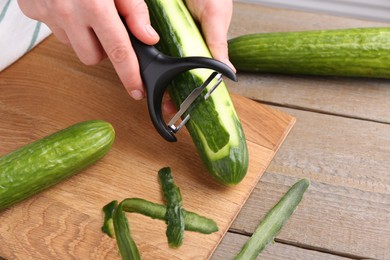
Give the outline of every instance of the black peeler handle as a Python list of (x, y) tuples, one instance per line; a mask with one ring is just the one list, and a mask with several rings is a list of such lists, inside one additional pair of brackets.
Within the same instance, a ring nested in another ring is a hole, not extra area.
[(201, 68), (206, 68), (214, 70), (231, 79), (232, 80), (237, 81), (236, 75), (230, 67), (223, 63), (212, 58), (200, 57), (187, 57), (179, 58), (168, 56), (162, 53), (153, 46), (147, 45), (138, 40), (130, 31), (123, 17), (121, 18), (127, 30), (139, 63), (141, 76), (146, 89), (148, 109), (150, 117), (154, 126), (161, 136), (168, 141), (173, 142), (177, 140), (172, 129), (164, 122), (161, 109), (163, 96), (168, 85), (178, 74), (192, 69)]

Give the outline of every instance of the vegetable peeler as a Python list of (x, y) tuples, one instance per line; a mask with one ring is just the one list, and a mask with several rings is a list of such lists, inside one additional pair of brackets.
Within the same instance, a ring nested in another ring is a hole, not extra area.
[[(121, 18), (126, 28), (134, 50), (138, 59), (141, 77), (145, 86), (148, 109), (150, 117), (155, 128), (162, 137), (168, 141), (173, 142), (178, 141), (174, 134), (178, 132), (182, 126), (184, 126), (190, 118), (189, 112), (184, 119), (176, 126), (175, 124), (190, 107), (193, 102), (198, 98), (206, 87), (216, 78), (217, 80), (213, 86), (204, 96), (205, 100), (209, 98), (212, 93), (222, 81), (222, 74), (232, 80), (237, 81), (236, 75), (230, 67), (221, 62), (211, 58), (194, 56), (190, 57), (183, 57), (179, 58), (166, 55), (158, 50), (155, 46), (147, 45), (137, 39), (130, 31), (123, 17)], [(200, 86), (194, 89), (187, 97), (180, 106), (178, 111), (167, 124), (163, 119), (161, 106), (164, 93), (169, 83), (180, 73), (197, 68), (204, 68), (214, 70), (205, 82)]]

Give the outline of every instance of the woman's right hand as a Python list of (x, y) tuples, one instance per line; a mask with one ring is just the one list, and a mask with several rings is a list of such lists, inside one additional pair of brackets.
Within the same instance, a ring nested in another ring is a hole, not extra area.
[(60, 0), (18, 0), (19, 6), (25, 15), (33, 19), (38, 20), (46, 24), (60, 41), (71, 46), (74, 50), (81, 62), (87, 65), (93, 65), (98, 63), (107, 56), (110, 59), (120, 79), (128, 92), (134, 99), (139, 100), (145, 96), (145, 92), (139, 70), (138, 61), (129, 39), (127, 31), (120, 18), (119, 14), (124, 17), (130, 30), (136, 38), (148, 45), (153, 45), (157, 43), (159, 39), (158, 35), (151, 25), (150, 22), (148, 9), (144, 1), (140, 0), (68, 0), (64, 1)]

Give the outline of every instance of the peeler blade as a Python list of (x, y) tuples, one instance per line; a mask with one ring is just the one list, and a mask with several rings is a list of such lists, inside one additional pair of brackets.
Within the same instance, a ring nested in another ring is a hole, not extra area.
[(215, 89), (219, 86), (222, 81), (222, 75), (223, 74), (219, 73), (214, 77), (218, 80), (217, 81), (213, 86), (206, 94), (204, 97), (205, 101), (206, 100), (211, 96), (212, 92), (214, 92)]
[(168, 127), (175, 133), (176, 133), (187, 123), (190, 118), (190, 114), (187, 115), (177, 126), (175, 125), (180, 119), (185, 112), (189, 109), (191, 105), (201, 94), (206, 87), (215, 79), (217, 79), (217, 81), (209, 91), (205, 94), (204, 99), (207, 100), (210, 96), (213, 91), (219, 86), (222, 81), (222, 74), (218, 72), (214, 71), (207, 79), (202, 85), (194, 89), (187, 97), (180, 106), (179, 111), (174, 115), (170, 121), (169, 120)]

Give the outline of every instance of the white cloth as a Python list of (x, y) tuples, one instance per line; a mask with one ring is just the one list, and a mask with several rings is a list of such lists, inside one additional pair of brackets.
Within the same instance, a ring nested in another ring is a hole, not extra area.
[(51, 34), (50, 30), (45, 24), (31, 19), (25, 16), (20, 9), (16, 0), (0, 0), (0, 72), (17, 60), (29, 51), (44, 39)]

